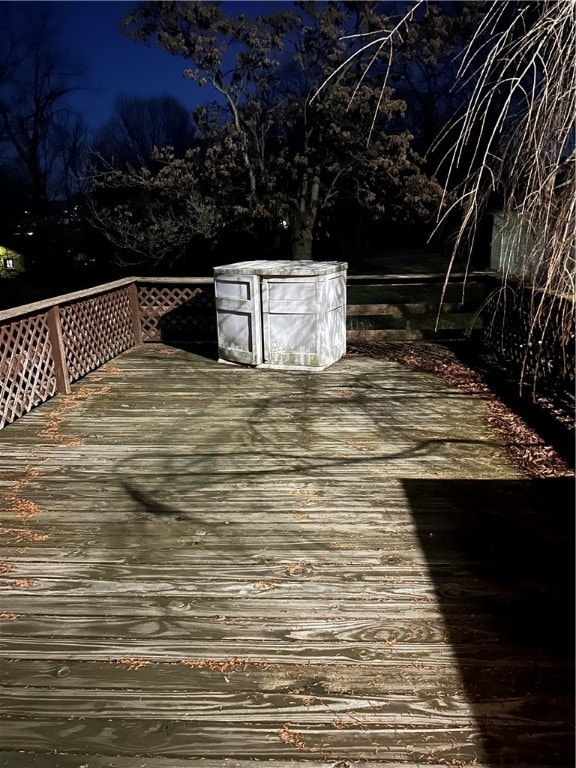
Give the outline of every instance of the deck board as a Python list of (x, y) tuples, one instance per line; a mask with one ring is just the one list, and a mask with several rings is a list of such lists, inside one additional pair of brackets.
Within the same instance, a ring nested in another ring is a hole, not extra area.
[(320, 374), (261, 371), (221, 364), (188, 352), (156, 344), (130, 350), (72, 386), (72, 395), (53, 398), (1, 432), (0, 681), (3, 685), (1, 768), (167, 768), (197, 764), (207, 768), (245, 768), (257, 761), (266, 768), (423, 765), (565, 767), (573, 765), (573, 715), (570, 601), (572, 546), (566, 510), (571, 496), (566, 484), (533, 484), (521, 479), (487, 426), (484, 402), (396, 364), (348, 356)]

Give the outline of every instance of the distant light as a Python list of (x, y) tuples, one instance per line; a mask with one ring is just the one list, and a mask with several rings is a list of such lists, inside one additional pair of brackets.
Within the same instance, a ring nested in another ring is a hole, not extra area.
[(284, 219), (280, 221), (280, 225), (283, 229), (287, 229), (288, 227), (288, 222)]
[(29, 231), (24, 233), (25, 235), (30, 236), (34, 235), (34, 232), (33, 231)]

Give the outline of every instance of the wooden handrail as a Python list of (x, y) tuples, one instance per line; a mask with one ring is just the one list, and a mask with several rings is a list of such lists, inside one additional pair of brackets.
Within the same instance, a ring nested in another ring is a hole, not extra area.
[[(404, 274), (355, 274), (347, 273), (347, 282), (357, 282), (372, 281), (377, 284), (388, 283), (395, 281), (406, 283), (421, 281), (427, 282), (434, 281), (442, 281), (446, 280), (446, 273), (412, 273)], [(476, 271), (465, 273), (451, 273), (448, 277), (448, 282), (459, 281), (472, 281), (489, 277), (496, 277), (497, 273), (490, 271)]]
[(0, 321), (14, 319), (19, 317), (66, 304), (82, 299), (98, 295), (105, 292), (129, 285), (135, 281), (135, 278), (131, 277), (111, 282), (74, 292), (57, 296), (6, 310), (0, 312)]
[(195, 285), (210, 284), (214, 282), (213, 277), (139, 277), (133, 276), (102, 284), (70, 293), (64, 294), (6, 310), (0, 311), (0, 321), (9, 320), (44, 310), (101, 294), (115, 289), (133, 284), (188, 284)]
[[(11, 320), (30, 314), (95, 296), (125, 286), (143, 284), (151, 284), (210, 285), (214, 283), (213, 277), (148, 277), (132, 276), (88, 288), (0, 311), (0, 321)], [(397, 274), (381, 275), (347, 275), (347, 282), (351, 283), (372, 281), (376, 284), (388, 284), (392, 281), (396, 280), (407, 283), (419, 280), (430, 280), (444, 278), (444, 274), (415, 274), (403, 275)], [(466, 278), (470, 280), (492, 278), (500, 280), (501, 276), (493, 271), (478, 271), (467, 274), (453, 273), (449, 278), (454, 281)], [(574, 301), (574, 296), (551, 291), (549, 293), (557, 298)], [(530, 289), (530, 285), (523, 285), (524, 288)], [(536, 288), (539, 293), (544, 290)]]
[(189, 284), (191, 285), (196, 284), (201, 285), (206, 284), (206, 285), (214, 283), (214, 277), (134, 277), (133, 279), (136, 283), (141, 284)]

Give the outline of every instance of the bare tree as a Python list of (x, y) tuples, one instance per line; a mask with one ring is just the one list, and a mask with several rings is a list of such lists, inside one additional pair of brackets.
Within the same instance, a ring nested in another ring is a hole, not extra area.
[(48, 14), (42, 13), (27, 17), (25, 26), (9, 13), (10, 9), (3, 8), (3, 33), (0, 43), (0, 149), (3, 164), (11, 166), (12, 172), (25, 179), (29, 188), (31, 204), (41, 208), (47, 201), (65, 193), (70, 184), (69, 173), (70, 158), (75, 155), (75, 165), (85, 145), (86, 133), (82, 120), (71, 108), (69, 97), (76, 90), (83, 70), (79, 63), (62, 52), (54, 42), (55, 36)]
[(117, 168), (122, 168), (127, 166), (142, 167), (149, 163), (154, 149), (168, 146), (172, 147), (176, 156), (181, 158), (194, 144), (194, 130), (191, 117), (184, 106), (171, 96), (163, 96), (158, 98), (121, 97), (116, 101), (115, 113), (100, 131), (94, 145), (95, 152)]

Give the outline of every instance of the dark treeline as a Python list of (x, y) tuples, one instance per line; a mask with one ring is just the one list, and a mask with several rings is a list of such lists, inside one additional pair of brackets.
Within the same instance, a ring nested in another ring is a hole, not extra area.
[[(374, 60), (374, 45), (345, 64), (351, 53), (371, 42), (379, 31), (392, 28), (402, 10), (395, 3), (297, 3), (266, 17), (224, 12), (216, 3), (143, 3), (124, 20), (124, 32), (131, 38), (160, 45), (169, 53), (181, 57), (185, 74), (207, 89), (203, 104), (180, 104), (172, 97), (141, 99), (127, 95), (117, 101), (115, 113), (97, 135), (90, 135), (83, 119), (72, 108), (74, 91), (83, 86), (84, 71), (59, 48), (57, 31), (46, 13), (24, 28), (6, 12), (0, 57), (0, 194), (2, 198), (1, 241), (7, 247), (26, 252), (28, 272), (75, 274), (120, 270), (206, 272), (217, 261), (235, 259), (240, 245), (266, 258), (354, 258), (358, 252), (396, 242), (423, 243), (431, 232), (443, 185), (429, 154), (433, 141), (464, 100), (455, 90), (457, 55), (470, 33), (478, 7), (448, 3), (430, 4), (417, 15), (400, 50), (382, 49)], [(384, 88), (383, 68), (391, 68)]]
[(245, 16), (231, 5), (229, 14), (216, 3), (151, 3), (142, 3), (124, 19), (123, 31), (131, 39), (163, 47), (167, 53), (181, 58), (184, 74), (206, 90), (204, 103), (180, 104), (171, 96), (146, 100), (124, 95), (107, 124), (93, 136), (72, 106), (74, 91), (83, 86), (83, 68), (63, 52), (48, 14), (23, 27), (5, 12), (0, 57), (0, 245), (25, 255), (27, 275), (56, 278), (61, 284), (128, 272), (205, 274), (218, 262), (235, 260), (247, 253), (264, 258), (339, 258), (352, 262), (362, 253), (401, 244), (424, 245), (434, 228), (446, 179), (440, 162), (447, 142), (434, 143), (466, 102), (466, 88), (455, 89), (458, 60), (483, 11), (483, 4), (433, 3), (418, 6), (408, 26), (388, 43), (375, 42), (385, 30), (392, 30), (404, 12), (398, 3), (293, 3), (268, 16)]

